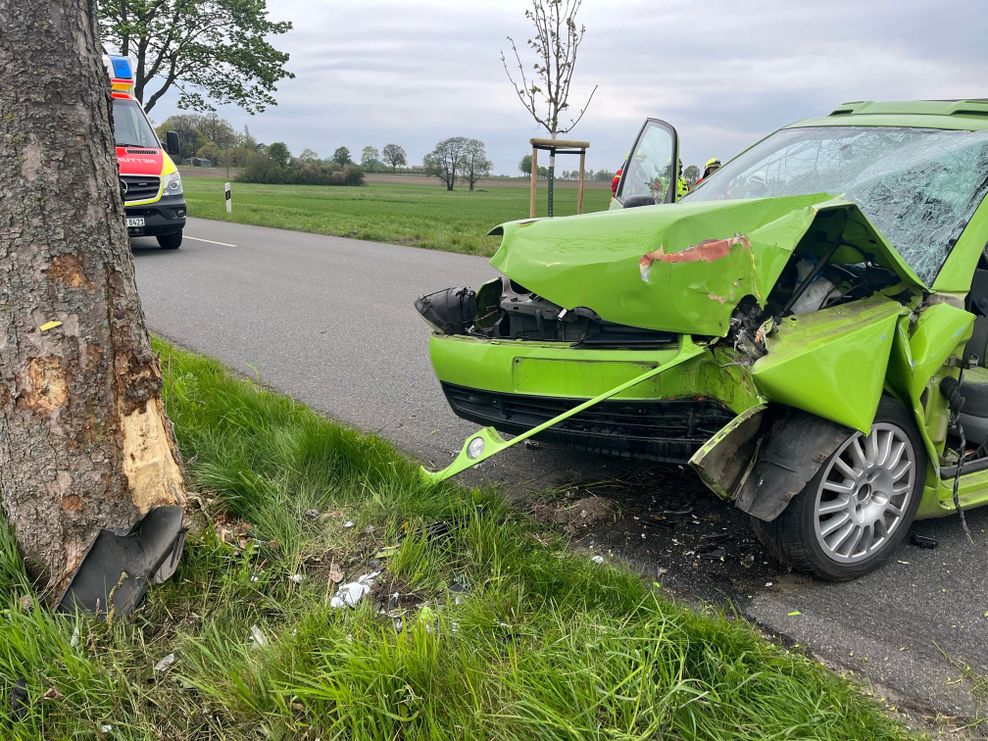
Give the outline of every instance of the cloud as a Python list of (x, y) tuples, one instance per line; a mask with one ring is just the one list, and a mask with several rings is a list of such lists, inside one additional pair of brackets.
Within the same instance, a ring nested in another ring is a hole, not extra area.
[[(599, 86), (587, 114), (570, 136), (591, 141), (587, 167), (612, 169), (618, 165), (646, 115), (664, 118), (678, 128), (684, 162), (701, 162), (713, 154), (727, 158), (770, 131), (794, 120), (825, 114), (845, 100), (972, 97), (988, 63), (988, 51), (980, 38), (984, 25), (981, 0), (959, 0), (934, 7), (924, 0), (840, 0), (811, 4), (779, 0), (692, 0), (603, 2), (588, 0), (580, 14), (587, 31), (577, 64), (571, 103), (581, 105), (595, 84)], [(355, 151), (368, 144), (402, 143), (415, 163), (440, 139), (459, 134), (484, 140), (497, 171), (515, 175), (529, 137), (541, 134), (507, 82), (499, 56), (509, 34), (521, 42), (529, 35), (523, 2), (432, 0), (371, 0), (343, 5), (312, 0), (280, 0), (268, 3), (273, 17), (292, 21), (295, 29), (274, 43), (291, 54), (289, 66), (297, 78), (281, 83), (277, 107), (253, 118), (229, 107), (220, 112), (239, 127), (245, 123), (261, 141), (284, 140), (294, 152), (309, 147), (326, 156), (342, 144)], [(158, 121), (174, 111), (174, 99), (164, 99), (152, 113)]]

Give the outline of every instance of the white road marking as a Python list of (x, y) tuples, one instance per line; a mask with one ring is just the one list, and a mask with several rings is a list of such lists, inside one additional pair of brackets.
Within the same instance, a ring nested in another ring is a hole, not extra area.
[(190, 239), (195, 241), (199, 241), (223, 246), (233, 247), (237, 247), (237, 245), (217, 241), (194, 237), (188, 235), (184, 235), (184, 239)]

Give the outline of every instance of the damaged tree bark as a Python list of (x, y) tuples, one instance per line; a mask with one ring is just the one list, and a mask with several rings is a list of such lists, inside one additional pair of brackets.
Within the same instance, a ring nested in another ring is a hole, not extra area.
[[(102, 528), (127, 533), (150, 511), (163, 506), (180, 515), (186, 498), (176, 445), (162, 405), (160, 368), (150, 346), (135, 282), (118, 181), (107, 73), (101, 59), (94, 0), (35, 3), (0, 0), (3, 42), (0, 46), (0, 423), (0, 504), (27, 564), (50, 605), (58, 604)], [(125, 564), (106, 578), (118, 581)]]

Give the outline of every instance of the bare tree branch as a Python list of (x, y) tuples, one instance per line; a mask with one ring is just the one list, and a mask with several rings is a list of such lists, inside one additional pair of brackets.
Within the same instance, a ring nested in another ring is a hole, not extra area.
[(534, 34), (527, 42), (535, 57), (531, 80), (526, 73), (526, 66), (512, 36), (507, 36), (518, 72), (513, 74), (507, 62), (507, 56), (502, 50), (500, 57), (507, 76), (519, 99), (538, 124), (547, 130), (551, 137), (570, 131), (579, 123), (589, 106), (597, 87), (595, 86), (576, 116), (569, 119), (568, 123), (560, 124), (561, 116), (570, 108), (569, 99), (578, 50), (585, 33), (585, 26), (577, 26), (576, 17), (583, 0), (532, 0), (532, 8), (525, 10), (525, 18), (532, 22)]

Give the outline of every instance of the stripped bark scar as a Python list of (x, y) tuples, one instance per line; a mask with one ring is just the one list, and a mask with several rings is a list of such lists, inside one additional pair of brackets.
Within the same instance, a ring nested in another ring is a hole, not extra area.
[(86, 278), (81, 260), (75, 254), (61, 254), (55, 256), (51, 261), (48, 271), (49, 280), (74, 288), (92, 287), (92, 283)]
[(41, 414), (49, 414), (64, 404), (68, 398), (68, 391), (63, 368), (59, 357), (53, 355), (42, 358), (30, 358), (26, 370), (17, 376), (17, 408)]
[(128, 482), (133, 503), (143, 515), (154, 506), (171, 505), (184, 505), (185, 499), (182, 475), (172, 450), (169, 437), (164, 426), (164, 410), (160, 399), (153, 399), (143, 407), (121, 416), (121, 426), (123, 433), (123, 470)]

